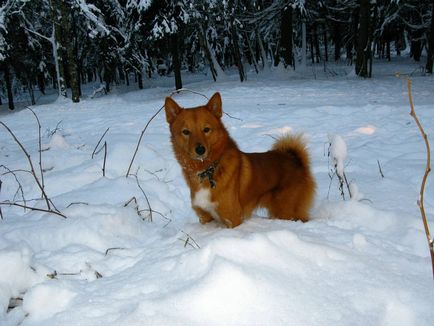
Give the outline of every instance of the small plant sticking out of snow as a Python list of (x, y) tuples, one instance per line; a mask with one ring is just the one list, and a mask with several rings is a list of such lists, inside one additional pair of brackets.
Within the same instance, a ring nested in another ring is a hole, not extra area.
[(56, 133), (52, 135), (49, 143), (48, 148), (53, 149), (65, 149), (69, 147), (69, 145), (66, 141), (64, 137), (64, 136), (59, 133)]
[(350, 198), (354, 200), (359, 200), (363, 199), (363, 195), (359, 191), (356, 183), (354, 182), (349, 183), (344, 170), (345, 166), (344, 162), (347, 156), (347, 146), (343, 138), (339, 135), (329, 135), (329, 146), (328, 153), (329, 159), (333, 167), (331, 169), (329, 174), (330, 178), (330, 187), (332, 182), (335, 175), (337, 176), (339, 184), (339, 190), (342, 197), (345, 201), (345, 190), (344, 186), (346, 186), (347, 191)]

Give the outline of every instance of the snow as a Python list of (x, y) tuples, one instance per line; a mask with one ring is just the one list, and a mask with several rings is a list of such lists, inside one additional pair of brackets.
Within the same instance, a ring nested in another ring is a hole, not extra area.
[[(280, 133), (303, 132), (309, 145), (313, 171), (318, 187), (311, 221), (305, 223), (266, 219), (260, 210), (236, 229), (228, 229), (221, 223), (201, 224), (191, 207), (190, 194), (172, 151), (167, 124), (162, 112), (148, 126), (131, 171), (138, 178), (125, 176), (142, 129), (172, 91), (173, 77), (160, 77), (147, 81), (148, 89), (128, 92), (116, 86), (110, 94), (91, 99), (92, 85), (84, 89), (84, 98), (77, 104), (63, 100), (33, 107), (47, 133), (41, 138), (45, 191), (65, 217), (1, 205), (4, 220), (0, 220), (0, 325), (369, 325), (433, 325), (434, 285), (427, 243), (417, 203), (421, 179), (425, 168), (425, 145), (409, 112), (406, 79), (394, 77), (397, 70), (402, 76), (418, 67), (398, 57), (388, 64), (374, 63), (374, 78), (366, 80), (351, 76), (352, 66), (330, 66), (338, 75), (330, 77), (317, 67), (315, 78), (279, 68), (256, 75), (250, 71), (247, 82), (239, 83), (236, 71), (227, 71), (225, 79), (214, 84), (207, 76), (183, 74), (184, 86), (209, 97), (218, 90), (222, 94), (225, 124), (243, 152), (267, 151)], [(46, 208), (32, 175), (18, 170), (29, 170), (27, 158), (3, 127), (0, 131), (0, 164), (15, 171), (28, 205)], [(23, 110), (12, 113), (0, 113), (0, 121), (8, 125), (29, 152), (39, 176), (38, 128), (30, 111)], [(413, 75), (413, 92), (416, 111), (431, 141), (434, 128), (433, 76)], [(328, 135), (335, 135), (331, 152), (345, 163), (345, 174), (355, 195), (351, 200), (342, 200), (337, 179), (329, 177)], [(0, 168), (2, 182), (0, 200), (23, 200), (13, 175)], [(434, 186), (430, 176), (425, 191), (425, 208), (431, 226), (434, 218)], [(204, 97), (188, 92), (173, 96), (184, 108), (203, 104)], [(102, 177), (103, 151), (91, 158), (97, 142), (110, 126), (101, 143), (107, 142), (106, 177)], [(205, 192), (195, 195), (200, 205), (211, 205)]]
[(343, 178), (344, 176), (344, 160), (346, 159), (347, 155), (347, 147), (345, 142), (341, 136), (339, 135), (335, 135), (333, 136), (329, 136), (330, 146), (330, 156), (332, 159), (333, 163), (336, 168), (336, 172), (339, 176)]

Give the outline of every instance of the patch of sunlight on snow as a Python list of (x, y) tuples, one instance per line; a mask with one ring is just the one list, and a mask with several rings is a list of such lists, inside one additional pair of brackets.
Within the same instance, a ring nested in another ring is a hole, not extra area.
[(372, 125), (366, 125), (368, 126), (361, 127), (356, 129), (355, 131), (359, 133), (367, 135), (371, 135), (375, 133), (376, 129), (376, 127)]

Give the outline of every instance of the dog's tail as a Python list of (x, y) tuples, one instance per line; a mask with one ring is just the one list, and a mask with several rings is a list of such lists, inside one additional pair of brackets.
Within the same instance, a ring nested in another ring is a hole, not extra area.
[(308, 169), (310, 165), (310, 160), (308, 152), (306, 146), (306, 144), (301, 134), (293, 135), (287, 135), (283, 136), (276, 141), (273, 146), (271, 150), (287, 153), (293, 156), (294, 158), (300, 165), (306, 169)]

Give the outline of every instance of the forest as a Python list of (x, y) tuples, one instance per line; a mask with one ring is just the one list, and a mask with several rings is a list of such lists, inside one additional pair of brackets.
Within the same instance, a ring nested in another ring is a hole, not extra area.
[(311, 63), (343, 62), (353, 66), (358, 77), (369, 78), (375, 73), (373, 58), (392, 60), (392, 54), (399, 56), (404, 50), (430, 74), (433, 69), (434, 39), (434, 0), (194, 0), (159, 1), (145, 0), (0, 0), (0, 103), (7, 102), (10, 110), (14, 110), (14, 95), (19, 90), (28, 92), (33, 105), (35, 101), (34, 90), (44, 93), (47, 88), (55, 88), (60, 96), (70, 97), (73, 102), (80, 102), (82, 84), (100, 81), (102, 91), (109, 93), (113, 84), (135, 84), (142, 90), (145, 80), (158, 74), (174, 76), (174, 86), (178, 89), (182, 87), (182, 72), (209, 72), (215, 81), (224, 70), (236, 69), (241, 83), (246, 79), (246, 66), (252, 67), (257, 72), (272, 65), (291, 69)]

